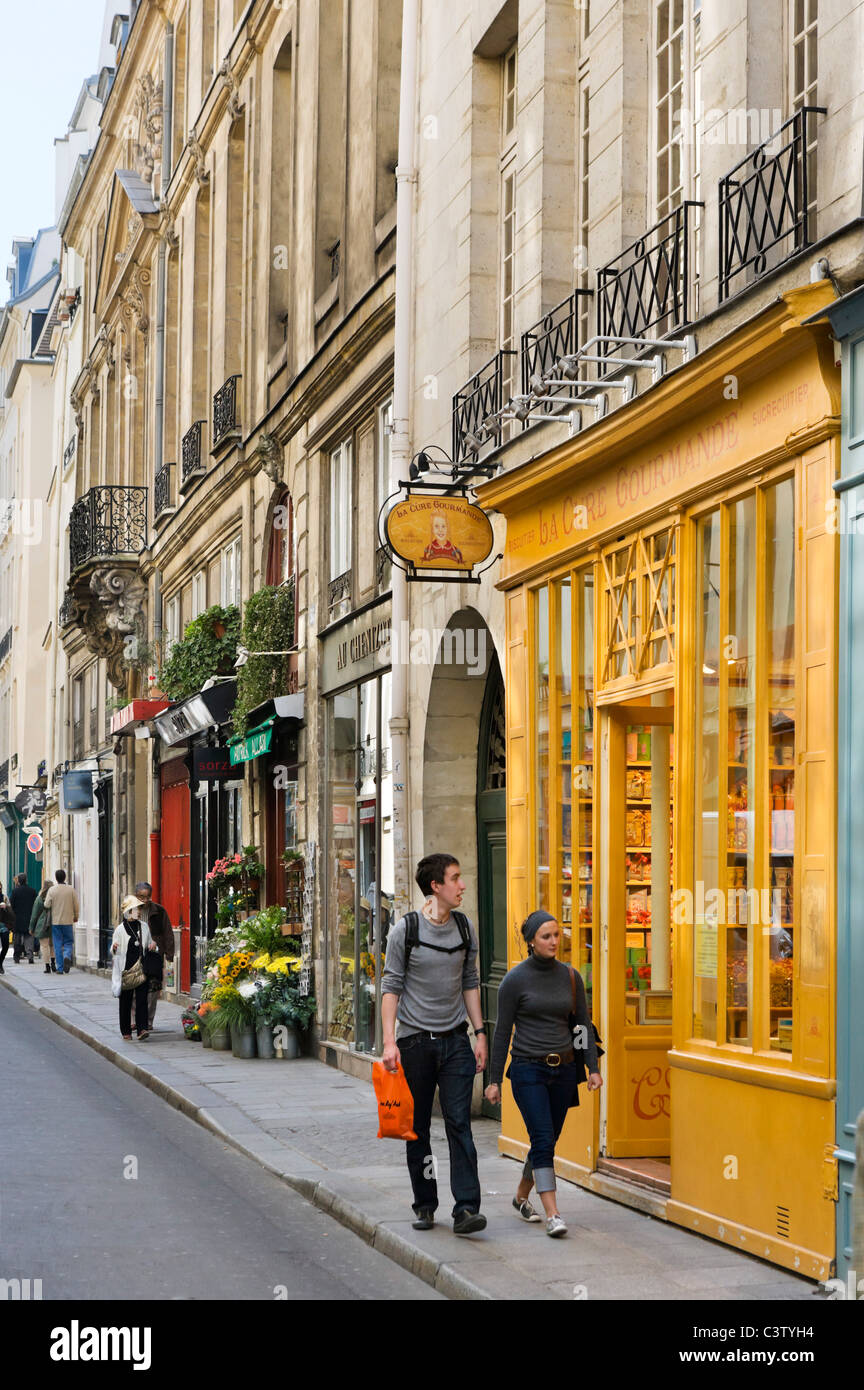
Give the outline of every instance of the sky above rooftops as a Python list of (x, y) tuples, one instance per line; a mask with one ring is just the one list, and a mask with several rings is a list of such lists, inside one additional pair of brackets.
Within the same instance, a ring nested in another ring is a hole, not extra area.
[(54, 222), (55, 174), (54, 139), (64, 136), (83, 82), (97, 71), (106, 0), (0, 0), (0, 46), (3, 56), (0, 102), (0, 300), (5, 303), (8, 293), (5, 274), (15, 236), (33, 237), (40, 228), (50, 227)]

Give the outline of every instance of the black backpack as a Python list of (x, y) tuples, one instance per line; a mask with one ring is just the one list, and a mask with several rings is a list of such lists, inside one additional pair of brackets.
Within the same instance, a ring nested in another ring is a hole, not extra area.
[(405, 916), (406, 925), (404, 959), (404, 971), (407, 972), (412, 950), (421, 945), (429, 949), (448, 954), (452, 954), (463, 949), (467, 955), (471, 947), (471, 938), (468, 920), (464, 914), (454, 911), (451, 914), (455, 921), (459, 930), (461, 940), (459, 945), (451, 947), (444, 947), (420, 940), (420, 914), (416, 911), (410, 911)]

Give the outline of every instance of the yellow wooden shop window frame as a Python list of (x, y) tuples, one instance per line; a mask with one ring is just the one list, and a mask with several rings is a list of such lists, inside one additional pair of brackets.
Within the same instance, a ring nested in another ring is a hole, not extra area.
[[(767, 719), (770, 706), (766, 616), (767, 564), (766, 541), (766, 497), (769, 490), (786, 481), (793, 485), (795, 510), (794, 561), (795, 640), (794, 652), (796, 768), (803, 754), (804, 716), (803, 706), (804, 670), (801, 637), (803, 569), (800, 544), (801, 506), (800, 484), (795, 468), (786, 464), (752, 482), (713, 495), (689, 511), (686, 519), (688, 563), (678, 597), (687, 618), (676, 698), (676, 730), (696, 712), (695, 682), (701, 679), (698, 618), (699, 576), (695, 573), (699, 527), (712, 513), (719, 512), (721, 531), (719, 591), (721, 596), (719, 646), (721, 654), (729, 633), (730, 509), (749, 496), (755, 499), (756, 561), (754, 580), (755, 626), (755, 741), (749, 806), (753, 806), (753, 888), (770, 888), (768, 819), (770, 796)], [(675, 958), (676, 979), (682, 983), (686, 1007), (676, 1006), (677, 1032), (684, 1020), (683, 1032), (675, 1047), (721, 1056), (755, 1067), (793, 1071), (800, 1065), (799, 1048), (798, 987), (803, 935), (800, 929), (801, 867), (801, 831), (804, 809), (797, 786), (793, 852), (793, 907), (794, 947), (793, 1000), (790, 1010), (794, 1021), (792, 1052), (781, 1052), (770, 1047), (770, 966), (768, 937), (757, 923), (751, 951), (750, 1008), (750, 1040), (747, 1044), (726, 1040), (728, 923), (717, 934), (717, 1029), (714, 1039), (693, 1034), (695, 922), (675, 929), (683, 934)], [(676, 768), (677, 842), (681, 877), (675, 883), (695, 891), (696, 739), (687, 737), (684, 728), (675, 745), (686, 751), (684, 765)], [(718, 697), (718, 791), (717, 862), (721, 869), (718, 886), (727, 894), (730, 886), (725, 828), (728, 790), (728, 668), (721, 662)]]
[[(599, 663), (595, 669), (595, 694), (602, 703), (621, 699), (650, 687), (668, 685), (674, 681), (680, 608), (681, 530), (678, 517), (667, 517), (603, 548), (600, 555), (595, 624), (599, 631)], [(667, 661), (654, 663), (654, 644), (664, 637), (667, 645)], [(667, 535), (659, 555), (652, 554), (655, 538)], [(663, 580), (667, 581), (666, 608), (660, 603)], [(616, 662), (622, 663), (625, 669), (616, 673)]]
[[(538, 785), (540, 778), (540, 752), (539, 745), (540, 711), (537, 669), (539, 646), (538, 612), (541, 592), (547, 593), (549, 674), (548, 725), (548, 752), (545, 801), (549, 816), (548, 838), (549, 850), (548, 885), (549, 909), (561, 924), (563, 878), (556, 872), (562, 853), (558, 799), (558, 783), (561, 769), (562, 699), (557, 672), (560, 630), (560, 601), (556, 596), (561, 579), (570, 581), (570, 612), (571, 816), (571, 897), (570, 948), (563, 954), (578, 970), (584, 967), (579, 918), (579, 888), (584, 882), (578, 877), (580, 807), (576, 771), (577, 714), (580, 707), (580, 684), (579, 655), (582, 636), (581, 606), (578, 601), (582, 576), (590, 574), (593, 582), (594, 608), (592, 651), (596, 708), (598, 637), (597, 608), (599, 575), (595, 556), (584, 556), (576, 566), (562, 566), (545, 576), (541, 582), (526, 588), (529, 686), (528, 807), (530, 834), (528, 910), (537, 905), (540, 868), (538, 852)], [(592, 956), (596, 958), (598, 940), (597, 853), (597, 742), (595, 736), (590, 764), (592, 784), (591, 827), (591, 876), (583, 881), (592, 886), (592, 921), (583, 925), (592, 930)], [(527, 953), (515, 923), (514, 952), (517, 961)], [(589, 765), (586, 758), (579, 765)], [(567, 938), (562, 929), (562, 943)]]

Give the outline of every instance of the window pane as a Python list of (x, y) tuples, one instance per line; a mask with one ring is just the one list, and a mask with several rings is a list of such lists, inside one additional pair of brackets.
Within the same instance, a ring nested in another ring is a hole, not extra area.
[(355, 1002), (356, 1012), (355, 1045), (362, 1052), (374, 1051), (376, 996), (375, 976), (376, 970), (372, 940), (374, 891), (377, 880), (376, 851), (378, 741), (377, 742), (378, 682), (373, 679), (360, 686), (360, 738), (358, 778), (358, 880), (359, 898), (355, 950)]
[(727, 969), (726, 1040), (740, 1043), (751, 1043), (754, 954), (758, 929), (758, 913), (751, 912), (751, 899), (747, 890), (760, 886), (755, 881), (754, 793), (755, 675), (755, 496), (751, 496), (729, 507), (729, 573), (726, 638), (721, 656), (726, 675), (728, 732), (727, 747), (726, 807), (727, 821), (726, 862), (726, 952)]
[(355, 886), (357, 849), (355, 820), (356, 798), (355, 790), (357, 729), (355, 691), (329, 701), (327, 730), (329, 809), (329, 915), (330, 919), (328, 976), (329, 1036), (349, 1044), (355, 1041), (354, 992), (355, 948)]
[(764, 934), (768, 945), (767, 975), (770, 1047), (791, 1053), (793, 1020), (794, 915), (795, 781), (795, 592), (794, 547), (795, 527), (794, 484), (791, 478), (766, 491), (766, 555), (767, 559), (765, 636), (768, 678), (768, 719), (770, 822), (769, 845), (771, 902), (771, 925)]
[(571, 687), (572, 641), (571, 585), (569, 576), (554, 582), (553, 589), (555, 612), (556, 644), (554, 676), (555, 702), (555, 739), (557, 768), (555, 806), (557, 821), (557, 858), (558, 870), (554, 887), (554, 912), (562, 928), (562, 957), (567, 960), (571, 959), (573, 907), (572, 844), (573, 812), (576, 808), (576, 824), (581, 827), (582, 799), (577, 797), (575, 809), (573, 804), (572, 745), (572, 691)]
[(719, 866), (719, 702), (720, 680), (720, 511), (699, 522), (697, 555), (698, 601), (697, 675), (695, 725), (695, 781), (693, 929), (694, 933), (693, 1036), (716, 1041), (718, 986), (718, 940), (719, 916), (716, 906), (716, 892), (721, 888)]
[(594, 570), (586, 570), (577, 577), (577, 627), (577, 735), (574, 792), (580, 801), (579, 843), (575, 858), (578, 889), (578, 948), (574, 961), (583, 977), (590, 1013), (592, 1008), (594, 899), (593, 894), (593, 851), (590, 834), (587, 841), (583, 839), (584, 829), (591, 829), (593, 810), (594, 767)]
[(549, 804), (549, 611), (548, 590), (544, 587), (535, 594), (535, 611), (537, 664), (535, 674), (536, 783), (535, 790), (536, 855), (537, 873), (535, 906), (550, 910), (549, 865), (550, 851)]

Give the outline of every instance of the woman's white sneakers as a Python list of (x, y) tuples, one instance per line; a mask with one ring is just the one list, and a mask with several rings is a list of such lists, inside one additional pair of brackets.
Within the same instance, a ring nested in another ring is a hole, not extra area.
[(567, 1227), (560, 1215), (555, 1215), (547, 1218), (546, 1225), (546, 1232), (548, 1236), (555, 1238), (563, 1236), (567, 1234)]
[(521, 1218), (528, 1223), (539, 1223), (541, 1219), (540, 1215), (536, 1211), (527, 1199), (521, 1200), (517, 1197), (513, 1197), (513, 1206)]

